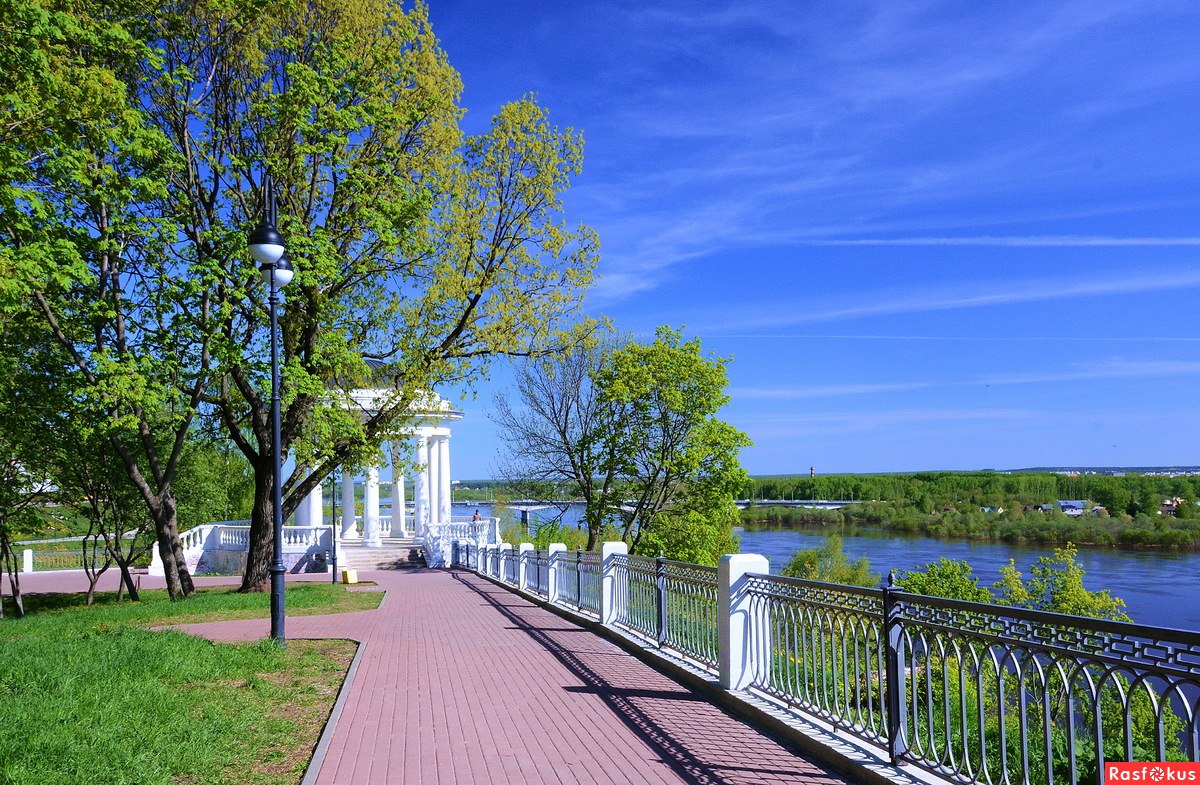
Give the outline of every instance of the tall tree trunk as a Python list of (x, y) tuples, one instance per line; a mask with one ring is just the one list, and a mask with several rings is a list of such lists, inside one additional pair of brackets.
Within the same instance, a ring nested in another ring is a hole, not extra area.
[(154, 512), (157, 542), (161, 559), (163, 564), (168, 593), (172, 600), (194, 596), (195, 589), (179, 538), (175, 500), (169, 490), (160, 495), (158, 507)]
[(118, 565), (121, 575), (121, 584), (127, 590), (130, 600), (136, 602), (140, 600), (139, 593), (129, 568), (129, 562), (123, 559), (118, 561)]
[(267, 461), (253, 462), (255, 484), (254, 491), (254, 502), (250, 522), (249, 540), (246, 561), (246, 566), (239, 592), (265, 592), (270, 590), (270, 566), (274, 556), (273, 547), (274, 482), (272, 465)]

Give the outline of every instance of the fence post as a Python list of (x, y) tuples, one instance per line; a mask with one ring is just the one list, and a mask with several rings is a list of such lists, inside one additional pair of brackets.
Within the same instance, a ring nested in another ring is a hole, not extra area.
[(885, 689), (887, 712), (888, 748), (892, 764), (896, 765), (907, 749), (903, 731), (906, 723), (904, 694), (905, 688), (905, 676), (902, 666), (903, 631), (899, 613), (901, 605), (894, 595), (894, 583), (895, 575), (894, 571), (888, 574), (883, 590), (884, 629), (886, 644), (885, 669)]
[(560, 572), (558, 562), (560, 558), (565, 557), (566, 546), (562, 543), (552, 543), (548, 546), (547, 553), (548, 574), (547, 583), (547, 601), (553, 604), (557, 602), (560, 576)]
[[(761, 649), (761, 656), (770, 658), (769, 626), (765, 624), (755, 624), (751, 616), (753, 611), (746, 588), (747, 574), (769, 574), (769, 562), (766, 557), (755, 554), (733, 554), (724, 556), (719, 561), (717, 594), (718, 604), (718, 668), (721, 687), (731, 690), (742, 690), (750, 685), (760, 664), (755, 661), (756, 648)], [(757, 633), (759, 640), (753, 638)]]
[(512, 557), (513, 547), (511, 543), (502, 543), (500, 546), (500, 558), (499, 579), (505, 583), (509, 583), (507, 566)]
[(667, 638), (666, 569), (664, 558), (660, 555), (655, 561), (656, 611), (657, 640), (660, 647), (666, 643)]
[(23, 556), (22, 573), (32, 573), (34, 570), (33, 566), (34, 560), (34, 553), (32, 549), (23, 549)]
[(623, 592), (619, 591), (615, 556), (628, 554), (628, 545), (622, 541), (616, 542), (602, 542), (601, 547), (601, 610), (600, 615), (601, 623), (606, 626), (613, 626), (622, 610), (620, 604), (627, 595), (627, 589)]
[(518, 555), (518, 588), (523, 591), (526, 591), (528, 586), (528, 564), (529, 558), (528, 554), (534, 553), (534, 546), (530, 543), (520, 543)]

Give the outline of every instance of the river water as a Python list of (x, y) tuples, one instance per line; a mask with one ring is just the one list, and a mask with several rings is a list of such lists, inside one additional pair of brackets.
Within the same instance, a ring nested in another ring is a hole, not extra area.
[[(1179, 629), (1200, 630), (1200, 553), (1178, 553), (1149, 550), (1120, 550), (1108, 548), (1080, 548), (1077, 558), (1086, 573), (1084, 583), (1089, 590), (1106, 589), (1126, 602), (1126, 612), (1137, 623)], [(1015, 559), (1018, 568), (1028, 577), (1029, 567), (1040, 556), (1053, 554), (1053, 547), (1015, 545), (1003, 543), (944, 540), (920, 536), (896, 536), (885, 532), (860, 531), (857, 536), (843, 536), (844, 550), (850, 559), (868, 558), (874, 571), (885, 574), (888, 570), (913, 570), (941, 557), (968, 561), (983, 586), (998, 580), (1000, 567)], [(826, 534), (804, 530), (738, 531), (743, 553), (756, 553), (769, 557), (772, 573), (778, 573), (797, 549), (820, 547)], [(454, 515), (469, 515), (477, 507), (485, 517), (492, 512), (487, 506), (455, 504)], [(566, 523), (577, 524), (579, 512), (574, 508), (567, 511)]]

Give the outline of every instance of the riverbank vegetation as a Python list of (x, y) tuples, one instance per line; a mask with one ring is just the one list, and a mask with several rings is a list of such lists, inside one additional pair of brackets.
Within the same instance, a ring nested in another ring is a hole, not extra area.
[[(864, 500), (838, 509), (814, 509), (752, 504), (741, 512), (744, 527), (826, 528), (850, 535), (864, 529), (950, 538), (1062, 545), (1069, 543), (1083, 546), (1154, 547), (1178, 550), (1200, 550), (1200, 507), (1196, 503), (1200, 487), (1200, 476), (1070, 476), (1045, 473), (945, 473), (901, 475), (855, 475), (754, 480), (752, 492), (769, 498), (854, 499)], [(1077, 515), (1067, 515), (1057, 503), (1060, 499), (1084, 502)]]
[[(229, 618), (265, 618), (270, 604), (266, 595), (202, 589), (187, 603), (171, 602), (165, 591), (144, 591), (140, 603), (117, 602), (112, 592), (98, 595), (94, 607), (84, 607), (83, 595), (35, 595), (27, 598), (27, 617), (0, 622), (0, 716), (0, 783), (235, 783), (296, 783), (302, 776), (357, 646), (351, 641), (292, 640), (285, 652), (270, 641), (242, 644), (217, 644), (173, 630), (154, 631), (149, 627)], [(353, 593), (324, 583), (288, 586), (288, 615), (359, 610), (377, 607), (381, 594)]]
[(1086, 515), (1070, 517), (1057, 510), (1005, 510), (1001, 512), (987, 512), (977, 509), (955, 509), (924, 513), (902, 504), (886, 503), (865, 503), (832, 510), (785, 507), (751, 507), (742, 511), (743, 526), (751, 531), (764, 528), (828, 529), (847, 536), (881, 530), (897, 533), (956, 539), (1061, 545), (1069, 543), (1086, 546), (1127, 547), (1155, 547), (1176, 550), (1200, 550), (1200, 519), (1141, 514), (1136, 516)]

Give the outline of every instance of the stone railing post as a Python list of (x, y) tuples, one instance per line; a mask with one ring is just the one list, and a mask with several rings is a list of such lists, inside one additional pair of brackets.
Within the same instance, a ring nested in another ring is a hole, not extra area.
[(22, 555), (22, 573), (31, 573), (34, 571), (33, 567), (34, 553), (32, 549), (24, 549)]
[(627, 596), (627, 587), (618, 587), (618, 577), (614, 557), (618, 555), (624, 555), (628, 553), (628, 545), (622, 541), (601, 543), (601, 611), (600, 616), (602, 624), (609, 626), (613, 626), (620, 612), (624, 610), (621, 606)]
[(165, 576), (165, 566), (162, 560), (158, 542), (156, 540), (151, 547), (151, 562), (146, 573), (150, 576)]
[(748, 574), (768, 574), (769, 562), (766, 557), (755, 554), (734, 554), (722, 557), (719, 563), (717, 592), (718, 604), (718, 668), (721, 687), (737, 691), (747, 688), (756, 674), (755, 649), (768, 654), (770, 650), (770, 640), (753, 640), (755, 634), (762, 636), (769, 635), (769, 625), (755, 623), (748, 594), (745, 590)]
[(501, 582), (508, 583), (507, 566), (508, 562), (512, 555), (513, 547), (511, 543), (500, 543), (499, 548), (500, 552), (498, 576)]
[(566, 547), (564, 543), (551, 543), (547, 548), (548, 565), (547, 598), (550, 603), (556, 603), (558, 599), (560, 574), (559, 563), (560, 559), (565, 557)]
[(520, 543), (518, 547), (518, 588), (523, 591), (527, 590), (528, 584), (528, 578), (527, 571), (529, 557), (526, 555), (534, 553), (534, 545), (530, 543)]

